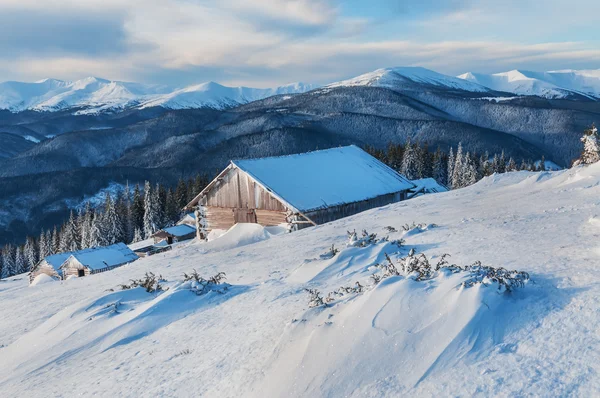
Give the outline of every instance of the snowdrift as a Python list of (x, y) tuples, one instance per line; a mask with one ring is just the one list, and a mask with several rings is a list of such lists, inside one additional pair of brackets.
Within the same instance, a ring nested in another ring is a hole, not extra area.
[[(557, 172), (519, 172), (491, 176), (468, 188), (427, 196), (375, 209), (325, 225), (275, 237), (268, 231), (255, 225), (238, 225), (211, 242), (186, 245), (98, 275), (29, 289), (27, 278), (0, 281), (0, 391), (7, 396), (230, 396), (597, 396), (600, 392), (600, 275), (600, 222), (600, 164)], [(485, 265), (528, 271), (532, 278), (525, 287), (503, 292), (494, 281), (465, 286), (470, 274), (442, 267), (425, 278), (401, 271), (401, 260), (410, 252), (423, 253), (434, 265), (447, 253), (451, 263), (466, 266), (479, 260)], [(190, 282), (182, 282), (183, 274), (194, 270), (206, 277), (225, 271), (230, 290), (196, 295)], [(120, 291), (117, 287), (148, 272), (164, 276), (166, 292), (148, 293), (141, 288)], [(324, 299), (341, 288), (347, 289), (323, 305), (313, 307), (306, 289), (320, 291)], [(401, 272), (375, 282), (372, 275), (381, 275), (388, 256)], [(347, 231), (367, 231), (367, 237), (349, 241)], [(401, 226), (423, 225), (405, 232)]]

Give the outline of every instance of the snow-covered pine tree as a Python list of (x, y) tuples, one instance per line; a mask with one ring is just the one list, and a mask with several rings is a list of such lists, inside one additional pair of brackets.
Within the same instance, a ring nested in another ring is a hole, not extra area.
[(134, 243), (139, 242), (143, 240), (142, 232), (140, 228), (136, 228), (134, 232), (134, 236), (132, 242)]
[(92, 208), (90, 203), (88, 202), (85, 207), (82, 216), (80, 216), (81, 220), (80, 222), (80, 226), (81, 242), (80, 247), (83, 249), (93, 247), (91, 240), (91, 229), (94, 215), (94, 211)]
[(418, 172), (418, 178), (423, 178), (432, 177), (433, 164), (433, 160), (432, 155), (429, 150), (429, 146), (426, 142), (423, 146), (417, 145), (416, 147), (418, 155), (418, 164), (417, 168)]
[(131, 218), (132, 226), (133, 230), (138, 229), (143, 230), (144, 216), (144, 200), (140, 191), (139, 185), (135, 185), (131, 207)]
[(529, 167), (526, 161), (524, 160), (526, 159), (522, 159), (522, 161), (519, 167), (519, 170), (524, 171), (528, 170), (528, 166)]
[(402, 165), (403, 147), (400, 145), (398, 145), (391, 143), (388, 146), (386, 156), (386, 164), (395, 170), (400, 171)]
[(405, 147), (400, 173), (407, 177), (408, 179), (412, 180), (418, 178), (419, 158), (418, 152), (418, 148), (413, 145), (409, 140)]
[(187, 198), (187, 189), (185, 181), (183, 179), (179, 179), (177, 186), (175, 190), (175, 198), (177, 205), (178, 209), (183, 209), (187, 204), (188, 203)]
[(12, 276), (16, 274), (15, 263), (15, 249), (13, 245), (8, 244), (3, 247), (2, 252), (2, 259), (4, 270), (4, 277)]
[(50, 251), (51, 249), (51, 254), (56, 254), (60, 252), (60, 234), (56, 225), (55, 225), (52, 233), (51, 240)]
[(5, 276), (4, 270), (5, 272), (4, 264), (4, 260), (2, 254), (2, 249), (0, 249), (0, 280), (2, 280)]
[(498, 173), (505, 173), (506, 171), (506, 166), (507, 164), (504, 150), (503, 150), (499, 158), (498, 169)]
[(468, 151), (464, 158), (464, 173), (462, 177), (462, 183), (464, 187), (474, 184), (478, 181), (477, 170), (476, 164), (474, 159)]
[(582, 153), (579, 158), (574, 161), (573, 166), (591, 164), (600, 161), (600, 144), (598, 141), (598, 131), (594, 124), (590, 128), (585, 130), (583, 135), (580, 139), (584, 147)]
[(103, 232), (103, 224), (102, 215), (95, 211), (92, 215), (92, 220), (89, 232), (89, 247), (93, 247), (106, 246), (107, 242), (105, 238), (105, 234)]
[(491, 164), (491, 170), (492, 174), (495, 173), (500, 173), (500, 157), (497, 155), (499, 154), (494, 154)]
[(29, 271), (28, 266), (23, 251), (23, 247), (17, 247), (15, 251), (15, 263), (14, 261), (15, 274), (21, 274)]
[(37, 264), (38, 260), (38, 255), (39, 255), (35, 240), (31, 237), (27, 237), (25, 245), (23, 250), (24, 250), (25, 261), (26, 261), (28, 272)]
[(149, 182), (150, 181), (146, 181), (144, 189), (144, 210), (143, 225), (144, 239), (148, 239), (152, 235), (159, 229), (159, 218), (160, 214), (157, 208), (158, 193), (153, 191)]
[(40, 260), (50, 255), (51, 251), (51, 235), (49, 231), (46, 231), (42, 230), (40, 234), (39, 241), (39, 245), (38, 243), (39, 249), (38, 257)]
[(132, 217), (131, 198), (131, 193), (130, 188), (128, 183), (127, 183), (123, 192), (119, 197), (119, 199), (117, 202), (117, 212), (122, 222), (122, 226), (124, 235), (124, 240), (126, 243), (130, 242), (133, 238), (134, 230)]
[(546, 167), (545, 163), (546, 163), (545, 157), (546, 156), (542, 155), (538, 169), (540, 170), (538, 171), (546, 171)]
[(454, 188), (452, 184), (455, 162), (455, 157), (453, 152), (453, 148), (451, 147), (448, 155), (447, 168), (447, 186), (452, 189)]
[(447, 176), (446, 163), (442, 152), (440, 147), (438, 146), (433, 156), (432, 171), (432, 177), (437, 181), (442, 184), (447, 185)]
[(167, 192), (165, 207), (165, 217), (166, 221), (165, 226), (171, 226), (176, 224), (180, 217), (180, 210), (178, 209), (173, 190), (170, 187)]
[(153, 192), (155, 196), (155, 202), (158, 215), (157, 217), (158, 223), (158, 229), (162, 228), (167, 222), (166, 218), (165, 209), (167, 190), (161, 185), (157, 183)]
[(510, 157), (507, 166), (507, 171), (510, 172), (517, 171), (517, 167), (516, 163), (512, 157)]
[(102, 233), (104, 236), (104, 241), (105, 245), (111, 245), (123, 241), (123, 236), (122, 223), (116, 210), (115, 204), (108, 192), (107, 191), (105, 199), (104, 212), (102, 216)]
[(456, 155), (456, 158), (453, 170), (452, 181), (452, 188), (456, 189), (464, 187), (464, 180), (463, 178), (466, 172), (465, 167), (466, 166), (462, 147), (462, 143), (459, 142)]
[(60, 252), (71, 252), (76, 251), (80, 249), (79, 245), (80, 239), (78, 230), (77, 223), (73, 210), (71, 210), (69, 219), (67, 220), (60, 235)]

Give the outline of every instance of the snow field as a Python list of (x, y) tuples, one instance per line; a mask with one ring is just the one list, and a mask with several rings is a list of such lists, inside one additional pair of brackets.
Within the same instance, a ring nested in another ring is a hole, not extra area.
[[(210, 242), (188, 244), (99, 275), (28, 287), (26, 277), (0, 282), (0, 391), (6, 396), (42, 395), (47, 396), (386, 396), (596, 396), (599, 392), (600, 325), (599, 226), (594, 220), (600, 215), (600, 165), (555, 172), (517, 172), (491, 176), (468, 188), (418, 198), (372, 210), (325, 225), (289, 234), (265, 236), (267, 232), (241, 226)], [(325, 295), (341, 286), (366, 285), (387, 253), (395, 260), (412, 248), (435, 261), (448, 252), (451, 264), (468, 265), (480, 259), (483, 264), (530, 272), (530, 284), (509, 294), (499, 294), (495, 285), (460, 287), (467, 275), (440, 271), (431, 279), (419, 282), (406, 275), (390, 277), (360, 294), (349, 294), (324, 307), (309, 308), (306, 288), (318, 289)], [(231, 287), (225, 294), (194, 295), (181, 276), (195, 269), (206, 278), (223, 271)], [(150, 271), (165, 277), (168, 291), (152, 295), (140, 289), (120, 291), (117, 286)], [(347, 246), (347, 231), (363, 230), (393, 239), (405, 238), (402, 249), (388, 241), (361, 248)], [(401, 227), (412, 222), (437, 225), (405, 234)], [(333, 245), (341, 251), (334, 258), (320, 258)], [(394, 226), (399, 232), (387, 233), (385, 226)]]

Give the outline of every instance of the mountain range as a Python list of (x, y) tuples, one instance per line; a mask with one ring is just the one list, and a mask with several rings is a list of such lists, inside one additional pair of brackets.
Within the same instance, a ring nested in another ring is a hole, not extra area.
[[(141, 183), (146, 179), (168, 185), (176, 183), (179, 178), (201, 173), (211, 176), (231, 159), (289, 154), (350, 144), (384, 149), (389, 143), (420, 142), (446, 151), (462, 142), (464, 150), (475, 152), (505, 153), (516, 160), (537, 160), (543, 156), (562, 166), (568, 166), (581, 150), (580, 136), (585, 128), (600, 120), (600, 101), (587, 90), (544, 91), (537, 95), (520, 95), (501, 85), (493, 88), (464, 78), (448, 76), (421, 68), (386, 68), (308, 91), (312, 86), (299, 84), (271, 89), (249, 89), (226, 87), (212, 82), (172, 92), (160, 87), (86, 79), (76, 84), (48, 80), (31, 85), (11, 83), (21, 95), (11, 110), (0, 111), (0, 242), (17, 241), (63, 220), (70, 208), (112, 184)], [(3, 103), (16, 95), (0, 90)], [(45, 91), (47, 86), (58, 88)]]
[(131, 108), (141, 109), (158, 106), (170, 109), (199, 108), (203, 107), (220, 108), (229, 107), (275, 95), (296, 93), (308, 91), (313, 86), (302, 83), (295, 83), (274, 88), (263, 89), (244, 87), (227, 87), (214, 82), (209, 82), (181, 88), (166, 86), (114, 81), (93, 77), (90, 77), (75, 81), (65, 81), (53, 79), (45, 79), (34, 83), (12, 82), (0, 83), (0, 108), (16, 112), (28, 110), (41, 111), (59, 111), (73, 108), (78, 114), (95, 113), (109, 111), (113, 112)]

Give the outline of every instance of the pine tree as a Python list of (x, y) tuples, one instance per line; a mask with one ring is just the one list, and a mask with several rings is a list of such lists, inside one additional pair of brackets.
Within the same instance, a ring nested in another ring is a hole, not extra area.
[[(208, 183), (207, 179), (202, 175), (198, 174), (195, 179), (194, 184), (194, 188), (193, 192), (192, 199), (196, 197), (206, 186)], [(181, 207), (182, 209), (185, 205)]]
[(524, 160), (526, 159), (522, 159), (522, 161), (519, 167), (519, 170), (524, 171), (530, 170), (528, 168), (528, 165), (526, 161)]
[(132, 226), (133, 230), (138, 229), (142, 230), (144, 225), (144, 199), (141, 194), (139, 185), (135, 185), (131, 207), (131, 218)]
[(88, 202), (85, 207), (83, 214), (81, 218), (80, 226), (81, 242), (80, 247), (83, 249), (93, 247), (91, 240), (91, 229), (94, 215), (94, 211), (92, 208), (90, 203)]
[(506, 171), (506, 164), (507, 164), (505, 156), (504, 149), (501, 153), (498, 164), (498, 173), (505, 173)]
[(23, 252), (23, 248), (21, 247), (17, 247), (15, 251), (15, 263), (14, 261), (15, 274), (21, 274), (29, 271), (28, 270), (28, 269), (25, 257)]
[(594, 124), (590, 128), (585, 130), (583, 135), (580, 139), (584, 146), (582, 153), (578, 159), (573, 163), (573, 166), (591, 164), (600, 161), (600, 144), (598, 141), (598, 131)]
[(489, 159), (489, 154), (487, 151), (482, 155), (481, 155), (479, 163), (479, 174), (481, 178), (487, 176), (491, 175), (493, 173), (490, 160)]
[(55, 225), (52, 233), (50, 250), (51, 248), (51, 254), (56, 254), (60, 252), (60, 235), (56, 225)]
[(36, 246), (35, 240), (31, 237), (27, 237), (26, 242), (24, 248), (24, 253), (25, 259), (27, 266), (28, 272), (39, 262), (38, 254), (39, 256), (38, 249)]
[(67, 252), (71, 252), (79, 250), (79, 245), (80, 239), (78, 231), (76, 219), (73, 211), (70, 211), (70, 217), (64, 225), (60, 235), (60, 240), (59, 251), (63, 253)]
[(513, 158), (511, 157), (510, 156), (507, 167), (507, 171), (510, 172), (517, 171), (517, 166)]
[(124, 235), (124, 240), (127, 244), (129, 242), (133, 239), (134, 229), (132, 217), (131, 194), (128, 182), (122, 195), (121, 194), (117, 203), (117, 212), (122, 222), (122, 226)]
[(105, 234), (103, 233), (102, 216), (100, 213), (96, 212), (92, 216), (92, 221), (90, 226), (88, 242), (90, 247), (95, 247), (106, 246), (107, 242), (105, 238)]
[(456, 155), (456, 158), (453, 170), (452, 181), (452, 188), (455, 189), (461, 188), (465, 186), (463, 183), (463, 177), (465, 173), (465, 162), (462, 147), (462, 143), (459, 143)]
[(175, 198), (175, 194), (170, 187), (167, 193), (165, 207), (165, 217), (166, 221), (165, 226), (170, 226), (175, 225), (181, 216)]
[(39, 253), (38, 258), (41, 260), (50, 255), (51, 253), (51, 235), (50, 231), (43, 231), (40, 233), (39, 242)]
[(3, 247), (2, 253), (4, 273), (5, 277), (16, 275), (17, 272), (15, 266), (15, 248), (10, 244), (8, 244)]
[(546, 163), (545, 157), (543, 154), (542, 157), (540, 161), (539, 170), (542, 171), (546, 171), (546, 167), (545, 163)]
[(140, 228), (136, 228), (134, 232), (134, 236), (132, 242), (134, 243), (139, 242), (143, 240), (142, 232)]
[(452, 183), (453, 181), (454, 170), (455, 162), (455, 157), (453, 152), (453, 148), (451, 147), (449, 152), (447, 164), (447, 186), (452, 189), (454, 188)]
[(122, 223), (117, 213), (114, 201), (112, 199), (109, 193), (106, 193), (104, 211), (102, 218), (102, 229), (101, 231), (104, 236), (103, 242), (108, 246), (123, 241), (123, 236)]
[(406, 144), (402, 161), (402, 164), (400, 172), (410, 180), (416, 179), (418, 178), (419, 160), (418, 154), (415, 146), (409, 140)]
[(166, 206), (166, 202), (167, 190), (161, 185), (157, 183), (153, 192), (155, 196), (155, 204), (157, 212), (158, 228), (162, 228), (167, 222), (166, 214), (165, 212)]
[(178, 209), (183, 209), (187, 204), (188, 203), (187, 198), (187, 190), (186, 185), (183, 179), (179, 179), (175, 192), (175, 198), (177, 205)]
[(385, 160), (386, 158), (386, 164), (396, 171), (400, 171), (402, 165), (403, 149), (402, 145), (396, 145), (391, 142), (388, 146), (386, 155)]
[(447, 185), (447, 176), (446, 163), (442, 152), (440, 147), (438, 146), (433, 156), (432, 171), (432, 177), (437, 181), (442, 184)]
[(462, 177), (462, 181), (463, 187), (469, 186), (476, 183), (478, 180), (477, 173), (477, 169), (475, 161), (469, 152), (467, 152), (464, 159), (464, 173)]
[(147, 239), (156, 232), (159, 228), (159, 213), (157, 207), (158, 193), (153, 191), (149, 182), (146, 181), (144, 189), (144, 211), (143, 226), (144, 238)]
[(1, 281), (4, 277), (5, 279), (5, 272), (4, 261), (2, 253), (2, 250), (0, 250), (0, 279)]

